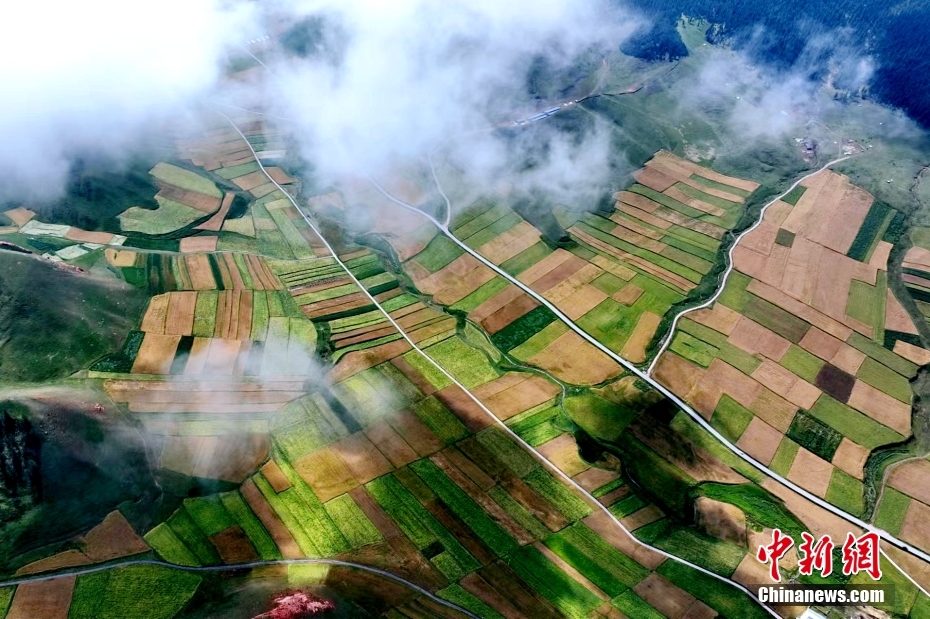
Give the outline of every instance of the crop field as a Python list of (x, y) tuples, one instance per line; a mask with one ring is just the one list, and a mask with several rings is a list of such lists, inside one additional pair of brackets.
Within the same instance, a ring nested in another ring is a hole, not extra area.
[[(717, 304), (684, 316), (668, 348), (656, 367), (656, 377), (695, 407), (718, 430), (759, 461), (817, 495), (854, 514), (863, 513), (863, 467), (870, 452), (880, 446), (901, 441), (911, 435), (911, 380), (928, 351), (918, 347), (916, 329), (886, 283), (890, 242), (872, 237), (879, 234), (870, 196), (838, 174), (823, 172), (805, 181), (795, 204), (777, 203), (767, 210), (763, 223), (740, 242), (734, 253), (735, 267)], [(871, 250), (856, 260), (846, 254), (869, 225)], [(842, 210), (842, 226), (833, 214)]]
[[(562, 213), (560, 221), (577, 245), (571, 249), (552, 249), (538, 230), (510, 209), (483, 198), (457, 215), (449, 228), (460, 240), (546, 298), (589, 333), (632, 362), (642, 362), (664, 314), (696, 287), (712, 268), (723, 233), (737, 224), (746, 198), (758, 186), (754, 183), (722, 176), (661, 150), (637, 175), (638, 183), (614, 196), (618, 200), (612, 215)], [(517, 287), (510, 284), (440, 234), (404, 265), (417, 287), (437, 302), (467, 312), (469, 318), (484, 329), (498, 348), (572, 383), (598, 383), (615, 376), (612, 361), (571, 332), (554, 315)], [(567, 367), (558, 361), (567, 354), (586, 360)]]

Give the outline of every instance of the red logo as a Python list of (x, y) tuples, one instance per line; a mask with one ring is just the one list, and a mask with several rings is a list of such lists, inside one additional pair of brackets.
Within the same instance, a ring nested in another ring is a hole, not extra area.
[[(842, 573), (848, 576), (864, 571), (870, 575), (873, 580), (881, 580), (881, 573), (879, 551), (879, 536), (873, 532), (866, 533), (858, 538), (850, 531), (842, 548)], [(817, 540), (811, 533), (802, 533), (803, 542), (798, 546), (799, 554), (799, 572), (803, 575), (812, 575), (816, 569), (824, 578), (833, 573), (833, 552), (835, 545), (830, 536), (826, 535)], [(795, 540), (790, 536), (785, 535), (778, 529), (774, 529), (771, 544), (760, 546), (756, 555), (761, 564), (770, 563), (770, 575), (773, 581), (781, 581), (778, 562), (794, 546)]]

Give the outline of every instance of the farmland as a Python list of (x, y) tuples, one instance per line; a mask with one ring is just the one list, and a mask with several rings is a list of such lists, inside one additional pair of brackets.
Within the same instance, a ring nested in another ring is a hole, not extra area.
[[(881, 237), (894, 213), (843, 177), (827, 170), (807, 179), (791, 201), (773, 203), (758, 228), (746, 236), (734, 249), (734, 269), (717, 304), (685, 315), (656, 368), (656, 377), (688, 402), (726, 437), (758, 461), (853, 515), (865, 513), (865, 462), (872, 450), (904, 440), (911, 435), (911, 388), (908, 383), (927, 353), (918, 346), (917, 330), (888, 285), (888, 257), (892, 244)], [(842, 225), (832, 213), (843, 210)]]
[[(573, 241), (572, 246), (556, 248), (516, 212), (485, 197), (456, 215), (450, 226), (451, 234), (547, 299), (585, 331), (636, 364), (646, 360), (647, 352), (664, 316), (672, 306), (684, 300), (713, 269), (724, 234), (738, 224), (746, 197), (757, 188), (757, 184), (724, 176), (660, 150), (635, 176), (638, 183), (614, 195), (615, 204), (611, 213), (556, 213)], [(488, 332), (494, 345), (518, 359), (549, 371), (564, 381), (590, 385), (616, 376), (609, 359), (571, 331), (546, 308), (439, 234), (403, 265), (418, 288), (439, 303), (467, 313), (468, 318)], [(567, 351), (579, 361), (566, 368), (556, 351)]]
[[(245, 139), (225, 127), (177, 142), (178, 158), (150, 168), (160, 207), (126, 211), (126, 243), (99, 249), (100, 267), (149, 297), (127, 336), (74, 380), (87, 380), (142, 432), (167, 497), (159, 512), (141, 518), (117, 511), (80, 539), (26, 565), (30, 573), (139, 555), (185, 566), (226, 566), (279, 559), (334, 558), (387, 570), (484, 617), (764, 617), (762, 609), (741, 592), (649, 547), (661, 550), (747, 587), (760, 582), (754, 549), (771, 529), (826, 531), (838, 525), (743, 462), (531, 297), (447, 239), (418, 227), (383, 239), (355, 238), (332, 223), (366, 190), (344, 186), (307, 199), (298, 180), (277, 166), (288, 136), (263, 123), (245, 123)], [(910, 437), (911, 380), (926, 353), (888, 282), (889, 242), (883, 238), (896, 213), (835, 174), (825, 173), (770, 209), (762, 226), (739, 243), (735, 271), (717, 305), (682, 319), (659, 365), (658, 378), (693, 404), (722, 434), (768, 466), (851, 514), (867, 514), (865, 463), (871, 451)], [(610, 212), (554, 211), (571, 240), (555, 242), (515, 211), (487, 196), (454, 213), (450, 229), (457, 238), (550, 301), (582, 328), (632, 363), (645, 362), (669, 310), (713, 281), (726, 234), (737, 225), (758, 186), (660, 150), (634, 175), (636, 183), (615, 194)], [(0, 593), (0, 607), (52, 616), (121, 616), (139, 615), (140, 600), (155, 600), (166, 619), (200, 603), (220, 585), (204, 575), (134, 565)], [(235, 578), (303, 586), (321, 584), (395, 619), (442, 614), (411, 591), (342, 567), (297, 565), (236, 571)], [(925, 459), (893, 467), (875, 512), (876, 524), (920, 547), (928, 543), (920, 523), (930, 514), (930, 497), (922, 489)], [(247, 139), (270, 174), (325, 224), (335, 257), (254, 160)], [(428, 192), (397, 180), (411, 202), (426, 206)], [(52, 228), (51, 238), (86, 243), (81, 230)], [(19, 231), (36, 219), (23, 209), (7, 213)], [(924, 602), (907, 582), (903, 610)], [(889, 566), (888, 580), (903, 578)]]

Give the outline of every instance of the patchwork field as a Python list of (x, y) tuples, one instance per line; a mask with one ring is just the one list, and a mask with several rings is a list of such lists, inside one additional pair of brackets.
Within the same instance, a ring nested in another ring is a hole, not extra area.
[[(665, 312), (684, 298), (712, 268), (723, 234), (737, 223), (746, 197), (758, 186), (754, 183), (728, 178), (662, 151), (636, 174), (639, 183), (616, 195), (615, 211), (609, 216), (565, 214), (561, 220), (576, 243), (571, 249), (553, 249), (537, 229), (511, 210), (482, 199), (456, 216), (449, 229), (464, 243), (539, 293), (578, 325), (633, 363), (645, 361), (648, 348)], [(470, 319), (487, 331), (498, 348), (571, 382), (585, 384), (601, 382), (617, 375), (619, 368), (608, 358), (571, 331), (546, 308), (440, 235), (404, 264), (418, 288), (438, 302), (467, 312)]]
[(763, 223), (741, 241), (734, 252), (735, 268), (718, 303), (711, 308), (686, 314), (656, 369), (654, 376), (690, 403), (726, 437), (771, 469), (854, 515), (863, 513), (863, 468), (869, 453), (877, 447), (901, 441), (911, 435), (911, 379), (926, 351), (915, 348), (914, 326), (887, 286), (887, 264), (891, 243), (880, 239), (885, 227), (872, 225), (872, 220), (890, 220), (886, 213), (873, 217), (873, 210), (886, 208), (840, 175), (827, 171), (806, 180), (795, 205), (779, 201), (767, 210)]

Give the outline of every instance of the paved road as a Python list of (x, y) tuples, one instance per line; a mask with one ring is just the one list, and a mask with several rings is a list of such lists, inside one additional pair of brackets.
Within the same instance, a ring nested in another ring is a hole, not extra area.
[[(541, 295), (469, 247), (449, 231), (448, 225), (440, 222), (430, 215), (413, 206), (402, 201), (389, 193), (375, 181), (371, 180), (376, 189), (390, 201), (427, 219), (432, 223), (455, 244), (501, 276), (520, 288), (563, 320), (569, 328), (618, 363), (649, 384), (676, 404), (712, 435), (736, 455), (761, 472), (820, 506), (859, 528), (878, 533), (881, 538), (899, 548), (930, 563), (930, 554), (899, 539), (891, 534), (847, 513), (804, 489), (771, 470), (732, 443), (713, 427), (687, 403), (651, 376), (607, 347), (578, 326), (556, 307)], [(923, 593), (930, 595), (928, 591), (905, 572), (901, 570)], [(829, 162), (823, 169), (845, 158)], [(714, 299), (721, 293), (718, 289)], [(888, 561), (895, 563), (886, 554)], [(759, 225), (758, 221), (750, 230)], [(732, 266), (732, 254), (730, 260)]]
[(14, 586), (22, 584), (48, 581), (67, 576), (78, 576), (102, 572), (116, 568), (139, 565), (159, 566), (186, 572), (222, 572), (276, 565), (305, 565), (318, 564), (346, 567), (378, 575), (397, 582), (442, 605), (460, 612), (474, 619), (482, 619), (473, 613), (449, 601), (439, 597), (427, 590), (412, 582), (384, 570), (361, 564), (333, 559), (308, 559), (290, 559), (272, 560), (212, 566), (188, 566), (175, 564), (153, 559), (134, 559), (89, 567), (59, 571), (53, 574), (27, 576), (14, 580), (0, 581), (0, 587)]
[[(383, 314), (410, 346), (420, 354), (450, 381), (461, 389), (488, 417), (497, 426), (525, 449), (536, 457), (542, 465), (586, 498), (591, 507), (600, 510), (636, 544), (648, 548), (654, 552), (701, 572), (706, 575), (736, 587), (756, 600), (751, 591), (742, 585), (665, 551), (644, 543), (636, 538), (607, 508), (574, 480), (524, 440), (495, 415), (455, 377), (422, 350), (369, 292), (364, 287), (348, 267), (344, 264), (311, 218), (296, 202), (291, 195), (268, 174), (256, 155), (255, 159), (263, 173), (287, 198), (321, 240), (334, 259), (346, 272), (353, 282)], [(244, 140), (245, 137), (234, 122), (224, 114), (220, 112)], [(759, 603), (772, 617), (780, 617), (773, 609), (763, 604)], [(448, 233), (447, 229), (434, 218), (427, 216), (434, 223)], [(254, 157), (256, 153), (250, 143), (246, 140)], [(382, 193), (390, 197), (379, 185), (375, 184)], [(405, 207), (421, 212), (410, 205)]]

